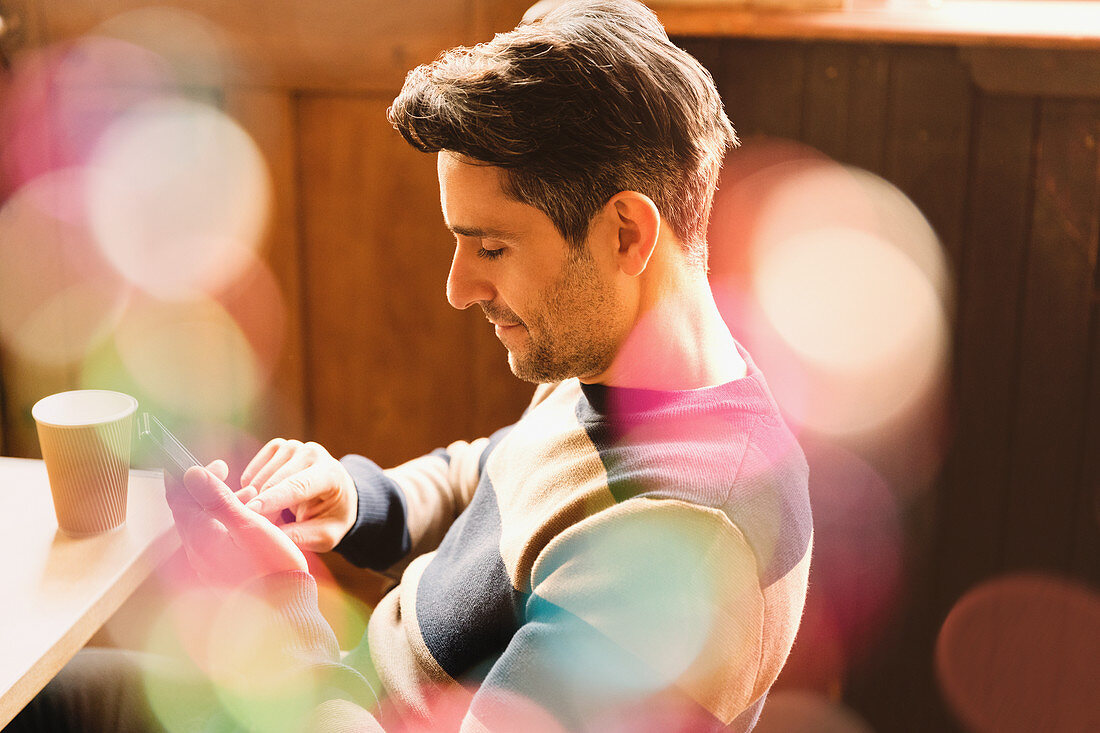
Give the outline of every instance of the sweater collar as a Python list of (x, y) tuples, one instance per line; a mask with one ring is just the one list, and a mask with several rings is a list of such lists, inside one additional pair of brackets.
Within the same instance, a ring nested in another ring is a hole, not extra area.
[(619, 417), (667, 412), (690, 412), (700, 409), (712, 409), (717, 405), (722, 405), (756, 410), (765, 409), (773, 404), (763, 381), (763, 376), (745, 348), (738, 342), (736, 346), (746, 365), (746, 375), (742, 378), (721, 384), (688, 390), (669, 391), (580, 383), (581, 392), (594, 413), (605, 417), (613, 415)]

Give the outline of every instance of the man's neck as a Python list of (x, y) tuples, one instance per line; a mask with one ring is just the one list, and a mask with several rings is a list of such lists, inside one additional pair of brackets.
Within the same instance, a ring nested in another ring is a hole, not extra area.
[(662, 287), (641, 307), (632, 329), (608, 370), (598, 376), (581, 380), (612, 386), (664, 390), (688, 390), (722, 384), (746, 376), (747, 366), (715, 303), (705, 275), (680, 272), (673, 287)]

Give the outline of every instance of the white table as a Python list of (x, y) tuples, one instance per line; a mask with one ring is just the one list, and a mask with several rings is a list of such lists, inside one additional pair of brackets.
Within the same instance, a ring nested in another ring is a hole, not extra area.
[(72, 657), (135, 590), (180, 544), (166, 500), (161, 472), (131, 471), (128, 493), (127, 521), (117, 531), (85, 538), (71, 538), (58, 531), (44, 462), (38, 460), (0, 458), (0, 601), (0, 728), (7, 724)]

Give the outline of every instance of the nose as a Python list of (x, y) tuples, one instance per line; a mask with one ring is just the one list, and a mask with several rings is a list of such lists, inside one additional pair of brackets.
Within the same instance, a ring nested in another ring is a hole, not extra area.
[(456, 246), (446, 285), (447, 300), (455, 308), (460, 310), (465, 309), (479, 302), (491, 302), (495, 296), (495, 291), (491, 283), (481, 271), (481, 264), (473, 253), (476, 247), (465, 247), (461, 243)]

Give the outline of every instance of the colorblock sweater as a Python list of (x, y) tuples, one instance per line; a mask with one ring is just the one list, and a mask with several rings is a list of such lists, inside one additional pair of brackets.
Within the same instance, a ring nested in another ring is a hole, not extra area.
[(348, 727), (358, 707), (373, 705), (366, 679), (384, 704), (373, 711), (386, 729), (412, 723), (435, 731), (460, 726), (462, 731), (534, 729), (538, 720), (564, 730), (751, 730), (793, 643), (804, 605), (813, 537), (805, 457), (782, 419), (759, 370), (744, 351), (748, 376), (724, 385), (682, 392), (662, 392), (581, 384), (576, 379), (540, 387), (519, 422), (486, 438), (451, 445), (387, 471), (356, 454), (340, 459), (355, 480), (359, 503), (356, 524), (335, 550), (359, 566), (386, 572), (399, 581), (373, 611), (363, 642), (340, 664), (334, 656), (334, 640), (310, 600), (309, 575), (270, 580), (286, 621), (300, 630), (296, 659), (330, 669), (331, 700), (322, 707), (338, 727)]

